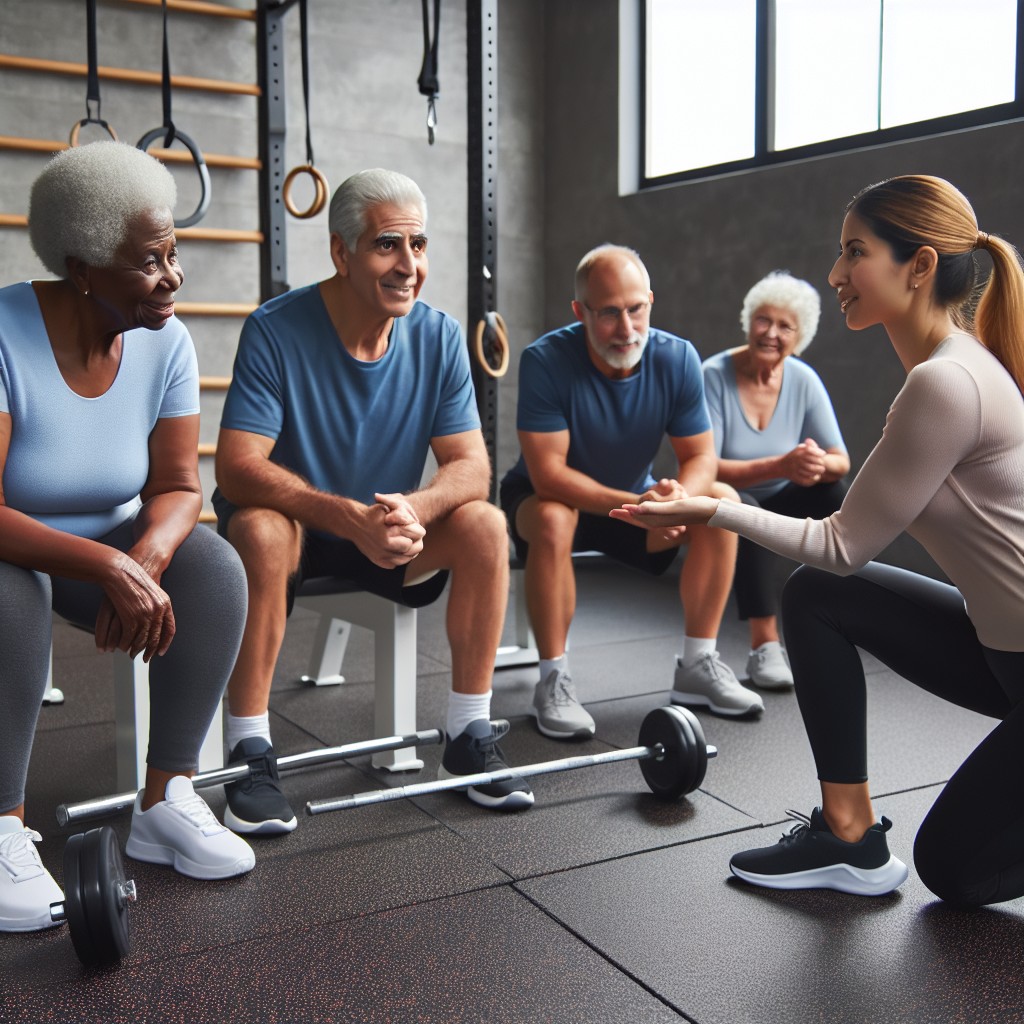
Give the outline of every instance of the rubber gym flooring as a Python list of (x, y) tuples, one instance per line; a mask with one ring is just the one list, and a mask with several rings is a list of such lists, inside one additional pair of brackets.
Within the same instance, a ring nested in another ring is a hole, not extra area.
[[(0, 962), (6, 983), (0, 1022), (488, 1022), (698, 1022), (704, 1024), (846, 1022), (1024, 1022), (1024, 904), (957, 913), (935, 901), (913, 873), (897, 894), (879, 898), (755, 889), (729, 878), (730, 853), (779, 838), (788, 807), (808, 811), (818, 797), (813, 769), (793, 695), (768, 693), (760, 721), (731, 721), (700, 713), (708, 742), (720, 748), (701, 789), (674, 806), (655, 801), (632, 762), (535, 778), (536, 807), (516, 815), (490, 814), (449, 793), (308, 818), (300, 813), (307, 801), (435, 776), (440, 747), (420, 747), (427, 768), (412, 777), (376, 773), (365, 759), (288, 774), (283, 783), (301, 819), (290, 836), (255, 840), (257, 869), (240, 879), (201, 883), (126, 858), (140, 896), (131, 909), (134, 951), (118, 968), (86, 971), (75, 958), (65, 927), (27, 935), (0, 935)], [(644, 713), (666, 702), (681, 625), (673, 571), (656, 581), (598, 561), (578, 564), (579, 609), (571, 637), (573, 676), (599, 727), (595, 740), (569, 746), (539, 737), (526, 713), (536, 669), (497, 672), (492, 711), (513, 721), (504, 749), (512, 765), (634, 745)], [(114, 792), (113, 715), (110, 658), (93, 652), (91, 638), (59, 623), (55, 629), (55, 680), (68, 697), (64, 706), (42, 709), (29, 779), (28, 822), (45, 835), (39, 851), (59, 881), (65, 835), (55, 822), (55, 804)], [(910, 864), (914, 831), (947, 776), (992, 726), (991, 720), (945, 705), (869, 661), (870, 753), (876, 808), (896, 822), (889, 839), (895, 853)], [(345, 662), (346, 685), (315, 690), (297, 682), (309, 660), (316, 618), (300, 608), (291, 619), (270, 705), (275, 744), (280, 755), (370, 737), (372, 728), (373, 635), (355, 629)], [(450, 678), (442, 599), (419, 616), (419, 727), (442, 726)], [(719, 642), (724, 657), (740, 670), (746, 661), (745, 632), (729, 609)], [(111, 817), (123, 847), (130, 819)], [(224, 808), (221, 790), (204, 791), (216, 812)]]

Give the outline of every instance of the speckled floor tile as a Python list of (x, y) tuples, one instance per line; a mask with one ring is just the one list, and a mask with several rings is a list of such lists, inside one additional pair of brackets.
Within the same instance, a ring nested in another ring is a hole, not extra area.
[(339, 923), (308, 927), (293, 923), (290, 931), (272, 939), (237, 944), (189, 958), (170, 955), (153, 972), (126, 962), (120, 969), (78, 978), (62, 978), (42, 989), (8, 998), (0, 1019), (6, 1022), (53, 1021), (103, 1021), (107, 1024), (420, 1024), (542, 1024), (605, 1024), (622, 1021), (665, 1024), (682, 1020), (677, 1013), (571, 935), (520, 896), (504, 887)]
[[(879, 1021), (907, 1024), (972, 1024), (1024, 1020), (1024, 908), (1019, 900), (999, 908), (958, 914), (936, 901), (913, 872), (896, 894), (872, 899), (825, 891), (782, 892), (751, 887), (728, 876), (728, 858), (739, 849), (774, 843), (783, 829), (772, 826), (518, 883), (518, 888), (614, 962), (700, 1024), (848, 1024)], [(915, 828), (938, 792), (933, 788), (883, 799), (876, 808), (896, 822), (889, 835), (891, 851), (910, 865)]]

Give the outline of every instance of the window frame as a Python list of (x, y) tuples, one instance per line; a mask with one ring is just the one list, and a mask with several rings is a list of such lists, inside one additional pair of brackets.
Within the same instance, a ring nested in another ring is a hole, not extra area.
[(759, 168), (777, 166), (830, 155), (876, 147), (968, 129), (1024, 119), (1024, 2), (1017, 1), (1015, 98), (1010, 102), (958, 113), (776, 151), (769, 149), (769, 127), (772, 115), (771, 46), (771, 0), (756, 0), (755, 53), (755, 104), (754, 157), (655, 176), (647, 174), (647, 39), (648, 17), (646, 0), (639, 0), (639, 92), (638, 190), (718, 177)]

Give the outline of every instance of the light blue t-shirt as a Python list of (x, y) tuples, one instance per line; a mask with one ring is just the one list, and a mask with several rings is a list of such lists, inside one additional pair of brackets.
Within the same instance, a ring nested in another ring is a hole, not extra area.
[(275, 441), (270, 460), (298, 473), (319, 489), (372, 505), (374, 492), (407, 492), (419, 487), (431, 438), (480, 428), (467, 351), (460, 325), (453, 318), (418, 301), (407, 316), (395, 319), (384, 356), (373, 362), (356, 360), (341, 344), (316, 284), (271, 299), (248, 317), (243, 327), (232, 378), (222, 416), (221, 427), (259, 434)]
[[(570, 440), (567, 465), (606, 486), (640, 494), (654, 483), (650, 470), (663, 437), (688, 437), (710, 430), (698, 355), (690, 342), (653, 328), (637, 369), (626, 379), (609, 379), (595, 367), (588, 353), (583, 324), (575, 323), (541, 336), (524, 350), (520, 363), (517, 426), (521, 431), (545, 433), (569, 430)], [(508, 475), (529, 476), (522, 455)]]
[[(808, 364), (794, 356), (787, 357), (783, 365), (783, 377), (777, 404), (770, 421), (764, 430), (759, 430), (749, 423), (740, 403), (734, 360), (728, 350), (712, 356), (703, 363), (705, 390), (719, 458), (744, 461), (785, 454), (810, 436), (824, 449), (837, 448), (845, 451), (845, 446), (829, 396), (819, 376)], [(790, 482), (784, 478), (778, 478), (742, 488), (759, 500), (778, 493)]]
[(149, 439), (158, 419), (199, 414), (199, 377), (194, 345), (184, 325), (174, 317), (159, 331), (140, 328), (124, 332), (119, 372), (107, 392), (95, 398), (82, 397), (70, 389), (59, 371), (32, 284), (25, 282), (0, 289), (0, 410), (12, 417), (12, 435), (3, 475), (4, 503), (55, 529), (94, 539), (103, 536), (131, 516), (141, 505), (139, 495), (149, 475)]

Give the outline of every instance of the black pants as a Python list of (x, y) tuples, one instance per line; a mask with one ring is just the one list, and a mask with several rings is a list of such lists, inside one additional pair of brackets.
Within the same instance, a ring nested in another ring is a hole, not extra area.
[[(738, 545), (734, 585), (739, 620), (771, 617), (777, 614), (779, 584), (776, 578), (776, 567), (785, 560), (777, 554), (741, 536)], [(847, 486), (840, 480), (808, 487), (790, 483), (778, 492), (766, 498), (758, 499), (741, 490), (740, 495), (743, 503), (793, 517), (825, 518), (840, 508)]]
[(928, 888), (942, 899), (963, 906), (978, 906), (1024, 896), (1024, 653), (994, 651), (980, 644), (957, 588), (902, 569), (871, 563), (846, 578), (805, 566), (796, 571), (784, 588), (782, 608), (785, 634), (800, 707), (821, 781), (856, 784), (867, 780), (865, 678), (857, 648), (864, 649), (901, 676), (941, 698), (1001, 721), (949, 780), (920, 827), (914, 846), (915, 867)]

